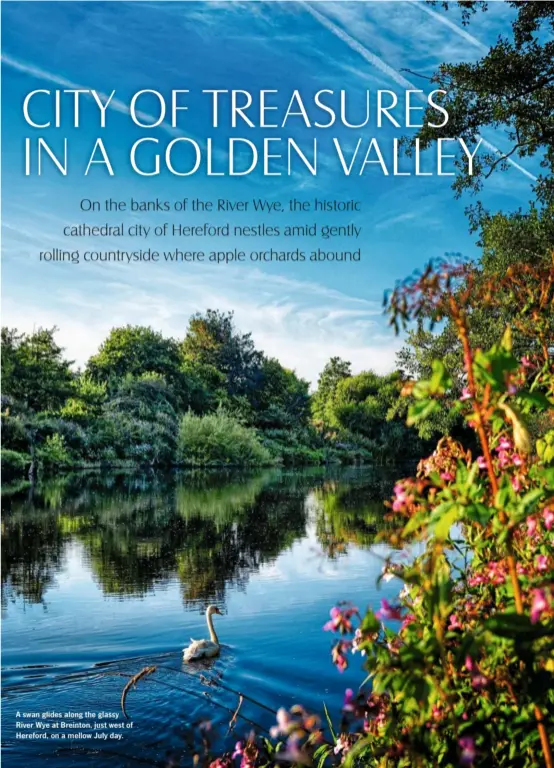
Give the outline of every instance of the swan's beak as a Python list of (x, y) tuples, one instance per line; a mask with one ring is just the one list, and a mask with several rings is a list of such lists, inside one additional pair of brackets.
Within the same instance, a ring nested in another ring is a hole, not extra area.
[(220, 609), (218, 608), (216, 608), (214, 612), (219, 615), (223, 615)]

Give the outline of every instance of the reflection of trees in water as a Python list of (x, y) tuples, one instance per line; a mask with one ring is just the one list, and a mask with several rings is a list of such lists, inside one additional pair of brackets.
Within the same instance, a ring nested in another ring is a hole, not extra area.
[(38, 520), (34, 517), (28, 520), (20, 518), (13, 525), (10, 520), (4, 520), (2, 527), (2, 550), (1, 567), (2, 589), (2, 606), (4, 610), (10, 600), (20, 598), (27, 603), (41, 603), (46, 591), (54, 582), (55, 575), (63, 565), (66, 541), (53, 515), (44, 520)]
[(376, 534), (386, 526), (385, 516), (386, 510), (383, 501), (390, 497), (397, 470), (387, 471), (380, 467), (368, 472), (361, 482), (349, 484), (335, 480), (328, 480), (314, 490), (316, 535), (324, 553), (332, 558), (346, 553), (349, 543), (364, 547), (370, 547), (375, 541)]
[(18, 597), (30, 603), (41, 602), (62, 566), (66, 547), (73, 539), (81, 543), (93, 574), (104, 593), (117, 596), (140, 596), (179, 577), (184, 603), (223, 601), (227, 584), (243, 587), (251, 574), (305, 534), (307, 496), (314, 493), (318, 501), (316, 529), (324, 550), (332, 556), (349, 541), (369, 545), (382, 518), (382, 504), (368, 500), (381, 492), (382, 473), (368, 477), (367, 471), (320, 470), (291, 473), (273, 470), (255, 475), (189, 473), (166, 476), (111, 474), (67, 475), (29, 491), (8, 492), (3, 498), (4, 520), (2, 535), (2, 580), (8, 597)]
[(177, 574), (182, 583), (183, 596), (186, 601), (223, 600), (226, 583), (245, 584), (250, 573), (275, 556), (305, 531), (304, 496), (303, 492), (272, 492), (266, 489), (279, 473), (270, 472), (230, 482), (227, 476), (195, 475), (143, 481), (128, 477), (102, 479), (95, 475), (46, 484), (27, 498), (17, 493), (6, 497), (3, 537), (4, 552), (2, 578), (9, 591), (29, 602), (40, 602), (62, 564), (62, 554), (68, 542), (74, 540), (81, 542), (94, 577), (106, 594), (123, 596), (144, 595), (156, 585), (162, 585)]
[(223, 600), (226, 586), (229, 582), (242, 588), (246, 584), (249, 574), (274, 559), (285, 549), (306, 533), (305, 492), (267, 489), (260, 492), (253, 503), (243, 506), (226, 522), (214, 519), (194, 518), (190, 521), (189, 544), (177, 553), (177, 567), (185, 602), (198, 601)]

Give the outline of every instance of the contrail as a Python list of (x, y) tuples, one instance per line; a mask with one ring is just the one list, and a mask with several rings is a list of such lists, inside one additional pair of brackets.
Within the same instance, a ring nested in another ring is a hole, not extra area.
[[(405, 89), (418, 90), (417, 86), (408, 80), (399, 72), (388, 64), (345, 31), (332, 22), (329, 18), (325, 16), (318, 10), (304, 2), (305, 9), (320, 23), (334, 35), (342, 41), (369, 63), (377, 68), (387, 75)], [(531, 180), (536, 181), (537, 177), (509, 157), (506, 161)], [(504, 154), (500, 149), (485, 139), (479, 133), (478, 137), (482, 139), (482, 144), (492, 151), (500, 155)]]
[[(63, 77), (40, 68), (28, 63), (18, 60), (7, 54), (2, 54), (1, 58), (2, 64), (23, 73), (39, 79), (48, 81), (62, 88), (73, 90), (91, 90), (86, 86), (77, 84)], [(119, 99), (112, 98), (107, 108), (125, 114), (130, 114), (129, 106)], [(164, 121), (157, 127), (162, 129), (171, 135), (176, 136), (183, 136), (182, 132), (174, 128), (168, 123)], [(151, 122), (156, 122), (157, 118), (147, 113), (136, 110), (135, 114), (143, 120)], [(99, 97), (105, 102), (109, 97), (108, 94), (97, 91)]]
[(426, 5), (426, 3), (418, 2), (414, 0), (410, 0), (410, 4), (425, 12), (450, 29), (470, 43), (484, 52), (488, 52), (488, 47), (468, 32), (451, 21), (448, 17), (433, 10)]

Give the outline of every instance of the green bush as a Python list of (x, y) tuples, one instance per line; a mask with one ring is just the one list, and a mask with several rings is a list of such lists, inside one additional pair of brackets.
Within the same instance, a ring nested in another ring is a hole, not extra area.
[(65, 440), (63, 436), (58, 433), (56, 433), (47, 437), (43, 444), (37, 450), (37, 457), (42, 467), (47, 468), (56, 468), (72, 465), (72, 457)]
[(29, 454), (17, 452), (17, 451), (6, 449), (0, 450), (1, 467), (3, 478), (7, 478), (24, 475), (31, 463), (31, 458)]
[(254, 429), (246, 427), (224, 411), (220, 410), (215, 413), (203, 416), (197, 416), (189, 412), (182, 419), (179, 432), (178, 445), (178, 459), (185, 464), (195, 466), (220, 466), (224, 465), (243, 466), (269, 465), (273, 462), (270, 453), (261, 443)]

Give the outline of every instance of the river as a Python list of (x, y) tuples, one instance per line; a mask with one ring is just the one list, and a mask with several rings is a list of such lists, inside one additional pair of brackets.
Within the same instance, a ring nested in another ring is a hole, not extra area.
[[(354, 656), (348, 670), (341, 675), (330, 661), (331, 636), (321, 629), (336, 601), (350, 599), (363, 610), (399, 593), (399, 581), (375, 585), (388, 549), (374, 539), (385, 524), (382, 500), (389, 496), (395, 478), (408, 474), (407, 469), (339, 468), (298, 471), (270, 470), (254, 474), (188, 473), (157, 474), (93, 473), (62, 476), (30, 488), (6, 488), (3, 498), (2, 559), (3, 609), (3, 753), (9, 767), (64, 766), (188, 766), (204, 735), (216, 750), (248, 735), (254, 722), (261, 731), (276, 722), (272, 710), (299, 702), (321, 715), (324, 703), (338, 719), (344, 690), (362, 682), (361, 660)], [(191, 637), (207, 637), (204, 610), (212, 602), (222, 610), (214, 620), (222, 646), (221, 657), (201, 665), (184, 665), (180, 653)], [(73, 722), (81, 737), (16, 738), (24, 714), (41, 715), (35, 720)], [(127, 721), (119, 708), (122, 691), (129, 678), (148, 665), (157, 669), (126, 694)], [(86, 724), (101, 723), (100, 713), (117, 726), (104, 740), (86, 736)], [(243, 700), (232, 734), (226, 730), (239, 701), (238, 691), (257, 701)]]

